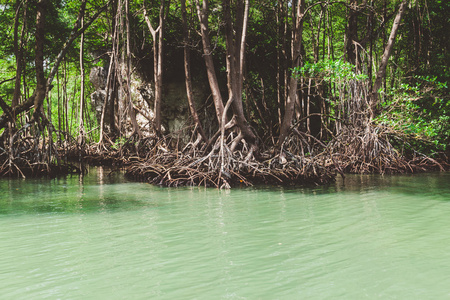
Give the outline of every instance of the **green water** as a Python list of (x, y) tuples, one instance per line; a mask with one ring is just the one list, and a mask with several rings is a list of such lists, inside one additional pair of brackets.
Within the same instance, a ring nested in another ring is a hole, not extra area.
[(145, 184), (128, 182), (119, 174), (111, 174), (101, 168), (92, 170), (88, 176), (48, 180), (0, 180), (0, 299), (450, 299), (450, 173), (404, 176), (350, 176), (327, 187), (295, 189), (261, 187), (227, 191), (199, 188), (160, 188)]

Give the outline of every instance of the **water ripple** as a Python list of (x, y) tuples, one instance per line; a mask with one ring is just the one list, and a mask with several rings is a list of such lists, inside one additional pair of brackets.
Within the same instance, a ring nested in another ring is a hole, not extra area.
[(450, 202), (449, 174), (383, 177), (379, 176), (349, 176), (347, 181), (330, 186), (311, 189), (255, 188), (227, 191), (194, 188), (164, 189), (142, 184), (100, 180), (99, 174), (85, 180), (81, 186), (77, 178), (60, 181), (0, 181), (0, 288), (3, 299), (105, 299), (365, 299), (384, 298), (449, 299), (450, 273), (450, 241), (448, 237)]

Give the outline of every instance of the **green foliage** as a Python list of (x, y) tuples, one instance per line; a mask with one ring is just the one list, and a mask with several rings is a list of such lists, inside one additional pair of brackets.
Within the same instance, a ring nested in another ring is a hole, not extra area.
[(0, 95), (5, 98), (6, 101), (10, 99), (12, 97), (14, 89), (14, 85), (15, 71), (15, 66), (14, 62), (10, 59), (3, 59), (5, 60), (0, 60), (0, 82), (4, 82), (0, 85)]
[(299, 79), (302, 77), (314, 79), (317, 83), (323, 81), (328, 88), (328, 94), (324, 95), (325, 99), (329, 104), (331, 113), (335, 113), (335, 105), (344, 100), (352, 96), (349, 90), (355, 83), (364, 85), (368, 77), (367, 75), (361, 73), (355, 72), (355, 67), (351, 64), (340, 59), (336, 60), (325, 59), (315, 63), (306, 62), (304, 65), (293, 70), (293, 76)]
[(450, 149), (450, 101), (448, 83), (438, 81), (436, 76), (415, 76), (411, 83), (402, 83), (398, 89), (392, 89), (387, 98), (388, 99), (383, 105), (383, 112), (377, 119), (378, 123), (387, 125), (406, 134), (417, 140), (414, 142), (416, 148), (420, 149), (425, 152), (436, 151), (445, 151)]
[(367, 79), (367, 75), (360, 73), (354, 71), (355, 67), (351, 64), (340, 59), (336, 60), (325, 59), (315, 63), (305, 62), (304, 65), (293, 70), (293, 75), (298, 78), (300, 78), (300, 76), (309, 78), (322, 79), (326, 82), (333, 83), (344, 83), (353, 80), (359, 81)]
[[(314, 83), (308, 92), (312, 111), (327, 100), (324, 113), (331, 114), (338, 104), (353, 96), (351, 86), (358, 84), (366, 88), (376, 72), (372, 67), (379, 62), (399, 1), (383, 2), (372, 1), (357, 15), (359, 65), (363, 73), (355, 71), (355, 66), (347, 62), (346, 36), (349, 28), (348, 7), (339, 1), (320, 4), (316, 1), (306, 0), (306, 7), (314, 5), (303, 18), (302, 66), (288, 72), (292, 62), (291, 43), (295, 13), (291, 1), (272, 1), (251, 1), (246, 48), (244, 101), (246, 116), (262, 138), (276, 135), (277, 125), (282, 117), (289, 73), (298, 78), (312, 79)], [(448, 66), (449, 57), (448, 22), (449, 1), (434, 1), (418, 0), (412, 2), (404, 18), (392, 57), (387, 73), (383, 110), (377, 121), (417, 138), (429, 140), (436, 149), (449, 149), (450, 111), (448, 81), (450, 77)], [(14, 1), (0, 0), (0, 83), (0, 95), (10, 104), (14, 86), (14, 80), (16, 65), (14, 50), (14, 18), (18, 10), (18, 35), (24, 30), (24, 72), (22, 76), (22, 98), (33, 93), (35, 86), (34, 55), (36, 12), (36, 1)], [(77, 136), (80, 92), (79, 43), (79, 38), (73, 44), (60, 67), (59, 82), (55, 78), (50, 100), (52, 124), (73, 135)], [(153, 41), (143, 17), (142, 9), (144, 1), (154, 26), (158, 26), (160, 1), (137, 0), (130, 2), (131, 49), (135, 71), (147, 80), (151, 80), (153, 71)], [(50, 70), (77, 17), (81, 2), (77, 0), (53, 0), (49, 2), (46, 19), (45, 72)], [(106, 10), (85, 33), (84, 53), (86, 76), (93, 65), (108, 65), (108, 54), (112, 50), (111, 40), (119, 2), (113, 1)], [(166, 81), (179, 82), (184, 81), (182, 31), (179, 2), (171, 1), (165, 31), (164, 69)], [(222, 1), (214, 0), (209, 3), (209, 26), (213, 57), (220, 83), (224, 87), (226, 83), (225, 39)], [(191, 61), (194, 84), (207, 84), (203, 55), (198, 18), (194, 1), (187, 1), (188, 26), (191, 32)], [(86, 101), (86, 126), (88, 131), (97, 126), (94, 110), (90, 108), (90, 101)], [(89, 0), (86, 7), (87, 21), (107, 0)], [(121, 30), (120, 53), (125, 45), (123, 28), (116, 24)], [(64, 71), (68, 80), (64, 86), (62, 80)], [(86, 99), (91, 91), (87, 86)], [(62, 114), (62, 105), (68, 112)], [(119, 140), (116, 147), (124, 143)], [(402, 81), (396, 78), (409, 78)], [(20, 3), (20, 10), (15, 6)]]
[(117, 150), (118, 150), (124, 145), (128, 142), (128, 139), (124, 137), (118, 137), (111, 146), (112, 149)]

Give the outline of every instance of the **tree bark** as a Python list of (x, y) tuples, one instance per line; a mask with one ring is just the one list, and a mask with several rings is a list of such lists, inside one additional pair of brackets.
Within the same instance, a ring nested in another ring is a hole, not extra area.
[[(85, 140), (84, 119), (84, 107), (85, 87), (84, 54), (84, 33), (82, 33), (80, 39), (80, 52), (79, 54), (80, 72), (81, 81), (80, 86), (80, 97), (79, 120), (79, 137), (78, 144), (81, 146), (85, 144)], [(81, 26), (85, 25), (84, 24), (84, 15), (81, 20)]]
[(185, 81), (187, 96), (188, 101), (191, 114), (194, 121), (198, 129), (198, 131), (205, 143), (208, 143), (208, 138), (207, 138), (200, 121), (195, 107), (194, 98), (192, 88), (191, 74), (190, 63), (190, 48), (189, 50), (190, 33), (187, 22), (186, 5), (186, 0), (181, 0), (182, 23), (184, 36), (183, 35), (184, 47), (184, 61)]
[[(233, 29), (231, 17), (231, 7), (230, 0), (224, 0), (223, 5), (225, 22), (226, 40), (226, 51), (227, 55), (226, 59), (227, 71), (228, 102), (230, 102), (233, 108), (233, 111), (236, 117), (237, 124), (242, 133), (242, 137), (256, 150), (256, 137), (246, 119), (244, 113), (242, 100), (243, 77), (245, 58), (245, 46), (248, 20), (249, 4), (249, 0), (246, 0), (243, 7), (238, 1), (236, 16), (236, 25)], [(237, 142), (233, 144), (235, 148), (239, 139)], [(232, 146), (231, 150), (234, 150)]]
[(357, 25), (358, 13), (358, 0), (350, 0), (348, 6), (348, 22), (346, 30), (346, 47), (347, 61), (355, 66), (357, 61), (355, 45), (354, 42), (358, 42), (358, 29)]
[(131, 51), (130, 47), (131, 39), (130, 33), (129, 14), (129, 0), (125, 0), (125, 8), (126, 30), (126, 73), (127, 79), (126, 92), (128, 111), (133, 128), (133, 132), (132, 135), (137, 134), (140, 139), (141, 136), (141, 132), (138, 125), (134, 108), (131, 97)]
[(383, 53), (378, 70), (374, 84), (372, 89), (371, 102), (372, 113), (374, 113), (377, 109), (379, 102), (378, 92), (381, 87), (383, 80), (386, 76), (386, 68), (394, 45), (395, 39), (397, 34), (401, 19), (407, 7), (409, 0), (404, 0), (400, 5), (392, 26), (391, 32)]
[(35, 46), (35, 60), (36, 82), (36, 86), (34, 102), (34, 118), (36, 121), (41, 111), (46, 92), (46, 85), (44, 69), (44, 52), (45, 30), (45, 18), (47, 7), (47, 0), (40, 0), (37, 4), (36, 26), (35, 39), (36, 39)]
[[(296, 99), (297, 93), (297, 83), (298, 81), (295, 77), (291, 76), (289, 80), (289, 88), (288, 97), (286, 103), (285, 112), (282, 124), (281, 125), (280, 134), (278, 142), (279, 149), (288, 135), (294, 112), (294, 107)], [(305, 0), (298, 0), (295, 26), (293, 31), (294, 37), (293, 42), (292, 65), (292, 69), (296, 68), (300, 65), (301, 57), (301, 51), (303, 28), (303, 23), (305, 8)]]
[(285, 90), (286, 86), (284, 78), (285, 70), (286, 69), (285, 64), (287, 60), (286, 53), (286, 37), (287, 33), (286, 18), (285, 1), (281, 0), (277, 0), (277, 13), (276, 17), (277, 23), (277, 78), (277, 105), (278, 103), (277, 111), (278, 123), (281, 128), (282, 121), (282, 112), (281, 110), (283, 106), (285, 97)]
[(204, 54), (203, 55), (206, 67), (208, 80), (210, 87), (215, 107), (216, 115), (219, 125), (219, 127), (224, 126), (222, 123), (222, 117), (224, 112), (224, 108), (223, 101), (221, 94), (214, 66), (211, 43), (209, 37), (208, 10), (208, 0), (203, 0), (202, 7), (200, 7), (199, 0), (196, 0), (197, 13), (199, 18), (203, 49)]
[(22, 72), (23, 66), (23, 48), (25, 33), (26, 25), (27, 1), (24, 2), (23, 7), (22, 27), (20, 37), (20, 43), (18, 33), (19, 27), (19, 16), (21, 4), (22, 1), (16, 0), (16, 13), (14, 25), (14, 52), (16, 60), (16, 72), (15, 85), (11, 107), (13, 111), (19, 103), (20, 93)]
[(154, 70), (155, 91), (154, 108), (154, 128), (157, 135), (160, 136), (161, 134), (161, 110), (162, 90), (163, 70), (162, 66), (163, 64), (163, 52), (164, 40), (165, 22), (167, 14), (166, 5), (165, 0), (161, 0), (159, 15), (159, 25), (155, 30), (151, 23), (146, 9), (144, 6), (144, 17), (153, 39)]

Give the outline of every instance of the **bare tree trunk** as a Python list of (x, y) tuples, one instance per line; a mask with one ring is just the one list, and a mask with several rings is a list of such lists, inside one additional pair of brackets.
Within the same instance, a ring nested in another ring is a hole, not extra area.
[(188, 28), (186, 10), (186, 0), (181, 0), (182, 22), (183, 26), (184, 38), (184, 62), (185, 80), (187, 96), (190, 110), (191, 114), (198, 129), (198, 131), (205, 143), (208, 143), (208, 138), (207, 138), (200, 121), (195, 107), (194, 98), (192, 88), (191, 74), (190, 65), (190, 52), (188, 44), (190, 40), (190, 32)]
[(277, 24), (277, 40), (276, 38), (277, 44), (277, 76), (276, 80), (277, 84), (277, 100), (278, 106), (277, 108), (278, 122), (281, 127), (282, 117), (281, 110), (283, 97), (282, 93), (282, 89), (283, 85), (282, 82), (282, 78), (284, 78), (283, 73), (284, 68), (282, 68), (282, 61), (285, 61), (284, 51), (283, 51), (285, 42), (284, 44), (285, 39), (284, 38), (285, 34), (284, 25), (284, 4), (282, 0), (278, 0), (277, 5), (277, 12), (276, 16)]
[(62, 90), (63, 97), (62, 102), (62, 110), (63, 126), (62, 126), (64, 133), (64, 137), (67, 138), (68, 124), (68, 119), (67, 115), (68, 115), (67, 111), (68, 111), (67, 107), (68, 97), (67, 89), (68, 79), (67, 64), (66, 60), (64, 60), (63, 67), (63, 82), (62, 86), (63, 92)]
[[(319, 15), (319, 19), (317, 25), (317, 32), (315, 32), (313, 24), (313, 19), (310, 13), (311, 27), (311, 34), (314, 38), (313, 43), (312, 41), (313, 46), (314, 58), (314, 63), (317, 63), (319, 59), (320, 41), (320, 34), (322, 27), (322, 21), (325, 15), (325, 11), (324, 7), (322, 7)], [(313, 84), (313, 80), (310, 78), (308, 82), (306, 101), (306, 114), (305, 112), (306, 120), (306, 132), (311, 135), (311, 118), (309, 117), (311, 110), (312, 92), (317, 93), (317, 88), (319, 84), (314, 80), (315, 87), (314, 90), (312, 86)], [(323, 30), (325, 34), (325, 27)]]
[[(109, 105), (109, 118), (110, 134), (112, 138), (115, 138), (120, 130), (119, 122), (116, 121), (116, 115), (119, 115), (119, 113), (116, 114), (116, 104), (119, 111), (119, 103), (118, 96), (119, 92), (118, 75), (116, 71), (119, 67), (118, 68), (119, 44), (119, 28), (120, 24), (119, 15), (118, 9), (120, 9), (118, 0), (115, 0), (112, 11), (113, 15), (111, 19), (112, 36), (112, 51), (110, 57), (110, 63), (108, 71), (107, 80), (106, 97), (104, 107), (104, 111), (106, 111), (106, 106)], [(119, 121), (119, 117), (117, 120)]]
[[(115, 60), (114, 65), (115, 66), (114, 73), (117, 80), (115, 81), (116, 85), (116, 89), (114, 90), (118, 96), (116, 97), (117, 105), (117, 112), (115, 116), (111, 110), (111, 117), (113, 120), (116, 115), (117, 117), (117, 122), (119, 133), (121, 136), (125, 133), (126, 129), (125, 127), (127, 119), (126, 113), (128, 110), (128, 104), (127, 91), (125, 90), (124, 83), (126, 75), (126, 62), (125, 64), (126, 47), (120, 43), (126, 44), (125, 31), (126, 31), (125, 27), (124, 14), (123, 8), (125, 0), (118, 0), (118, 3), (116, 17), (116, 46), (115, 50), (116, 55), (114, 55)], [(112, 102), (110, 106), (114, 105)]]
[(18, 35), (19, 23), (19, 16), (21, 4), (22, 1), (16, 0), (16, 13), (14, 25), (14, 50), (16, 61), (16, 72), (15, 85), (11, 107), (13, 111), (19, 103), (20, 93), (22, 72), (23, 66), (23, 46), (24, 42), (26, 25), (27, 1), (24, 2), (23, 7), (22, 27), (20, 37), (20, 43)]
[[(82, 33), (80, 39), (80, 53), (79, 57), (80, 69), (81, 84), (80, 85), (80, 97), (79, 120), (79, 132), (78, 143), (81, 147), (85, 144), (85, 137), (84, 120), (83, 115), (84, 117), (84, 107), (85, 87), (85, 83), (84, 60), (84, 33)], [(81, 20), (81, 26), (85, 25), (84, 24), (84, 15)]]
[(378, 104), (379, 100), (378, 95), (378, 91), (381, 87), (383, 80), (386, 76), (386, 69), (394, 44), (396, 36), (400, 23), (402, 17), (407, 7), (409, 0), (403, 0), (399, 7), (398, 11), (393, 23), (390, 35), (384, 50), (376, 77), (372, 90), (371, 101), (372, 114), (376, 111)]
[(35, 45), (35, 60), (36, 82), (36, 88), (34, 102), (34, 106), (35, 110), (34, 115), (34, 119), (37, 121), (42, 108), (43, 102), (45, 98), (46, 90), (46, 84), (44, 70), (44, 52), (45, 30), (45, 18), (46, 12), (47, 0), (40, 0), (37, 4), (36, 29), (35, 36), (36, 40)]
[(104, 137), (104, 128), (105, 118), (107, 107), (109, 104), (110, 122), (110, 132), (112, 135), (116, 135), (115, 116), (115, 111), (114, 107), (115, 105), (116, 89), (115, 68), (116, 56), (118, 51), (116, 51), (117, 45), (118, 36), (117, 21), (117, 14), (118, 4), (117, 0), (112, 1), (112, 6), (110, 10), (111, 14), (110, 21), (111, 19), (111, 39), (112, 49), (111, 54), (109, 58), (109, 63), (107, 75), (106, 84), (105, 97), (103, 105), (102, 112), (100, 119), (100, 129), (98, 145), (102, 144)]
[(358, 0), (350, 0), (348, 6), (348, 22), (346, 30), (346, 47), (347, 61), (354, 65), (357, 63), (356, 51), (355, 47), (357, 46), (353, 43), (358, 41), (357, 30), (357, 23), (358, 13), (357, 9), (358, 5)]
[[(159, 15), (159, 23), (158, 28), (154, 29), (148, 16), (146, 8), (144, 6), (144, 17), (152, 36), (153, 40), (154, 68), (155, 93), (154, 108), (154, 117), (155, 115), (154, 123), (155, 131), (158, 136), (161, 135), (161, 109), (162, 91), (163, 69), (162, 67), (163, 63), (163, 45), (164, 39), (165, 21), (167, 16), (167, 12), (165, 0), (161, 0)], [(167, 7), (171, 4), (167, 3)]]
[(56, 82), (57, 88), (57, 103), (58, 111), (57, 109), (58, 121), (58, 144), (61, 145), (62, 139), (62, 134), (61, 136), (62, 128), (62, 112), (61, 97), (60, 86), (61, 88), (60, 81), (59, 70), (56, 75), (56, 79), (57, 83)]
[(288, 73), (288, 63), (289, 59), (288, 56), (289, 48), (288, 43), (289, 29), (288, 25), (289, 21), (288, 22), (289, 1), (282, 0), (278, 0), (277, 11), (277, 22), (278, 24), (277, 29), (278, 35), (277, 40), (278, 44), (277, 59), (277, 102), (278, 106), (277, 108), (278, 126), (279, 124), (278, 130), (280, 130), (282, 122), (283, 113), (282, 109), (284, 108), (287, 97), (288, 81), (287, 75)]
[[(278, 147), (281, 147), (289, 133), (289, 131), (292, 120), (297, 93), (297, 83), (298, 81), (295, 77), (291, 76), (289, 82), (289, 86), (288, 99), (287, 97), (285, 112), (283, 121), (281, 125), (280, 134), (278, 142)], [(292, 63), (292, 69), (296, 68), (300, 65), (301, 57), (301, 51), (303, 28), (303, 22), (305, 6), (305, 0), (298, 0), (295, 27), (293, 32), (294, 36), (293, 42)]]
[[(233, 108), (237, 123), (242, 135), (241, 135), (251, 146), (252, 150), (257, 150), (256, 141), (256, 137), (246, 119), (244, 113), (242, 101), (243, 77), (243, 73), (245, 58), (245, 47), (249, 7), (249, 0), (246, 0), (244, 6), (239, 5), (243, 3), (238, 2), (236, 16), (236, 28), (232, 27), (230, 0), (224, 0), (223, 5), (225, 22), (226, 40), (227, 60), (226, 58), (227, 70), (228, 102), (230, 102)], [(239, 141), (239, 137), (232, 145), (231, 150), (236, 146)]]
[[(369, 49), (367, 67), (368, 78), (372, 78), (373, 70), (373, 47), (374, 49), (373, 40), (374, 40), (373, 36), (374, 30), (373, 31), (374, 25), (374, 13), (370, 10), (368, 17), (368, 29), (367, 27), (369, 42)], [(372, 83), (370, 79), (369, 84), (369, 93), (373, 92), (372, 91)]]
[(126, 92), (128, 108), (128, 111), (133, 128), (133, 132), (132, 135), (137, 134), (140, 139), (141, 136), (141, 132), (138, 125), (134, 108), (131, 97), (131, 56), (130, 41), (131, 37), (130, 35), (129, 12), (129, 0), (125, 0), (125, 7), (126, 29), (126, 71), (127, 81)]
[[(115, 55), (114, 49), (111, 56), (110, 61), (106, 83), (106, 89), (105, 98), (103, 106), (102, 111), (100, 122), (100, 131), (98, 144), (101, 144), (103, 139), (104, 131), (104, 120), (106, 112), (106, 108), (108, 103), (108, 99), (112, 104), (110, 106), (113, 112), (114, 103), (113, 99), (114, 99), (113, 93), (111, 93), (111, 90), (114, 89), (113, 85), (114, 85), (113, 81), (116, 79), (111, 79), (115, 76), (111, 75), (115, 72), (113, 70), (114, 66), (114, 62), (115, 60), (113, 56)], [(112, 121), (111, 122), (111, 126), (114, 126), (114, 128), (111, 127), (110, 130), (115, 133), (115, 126), (114, 115), (111, 116)], [(113, 44), (113, 48), (114, 48), (114, 42)]]
[(215, 71), (213, 59), (212, 54), (212, 49), (209, 37), (208, 12), (208, 0), (203, 0), (202, 7), (200, 7), (199, 0), (195, 0), (196, 4), (198, 17), (200, 22), (200, 26), (201, 32), (204, 57), (206, 67), (208, 80), (210, 87), (213, 99), (215, 106), (216, 116), (220, 127), (225, 125), (222, 122), (222, 118), (224, 111), (223, 99), (222, 98), (217, 78)]

